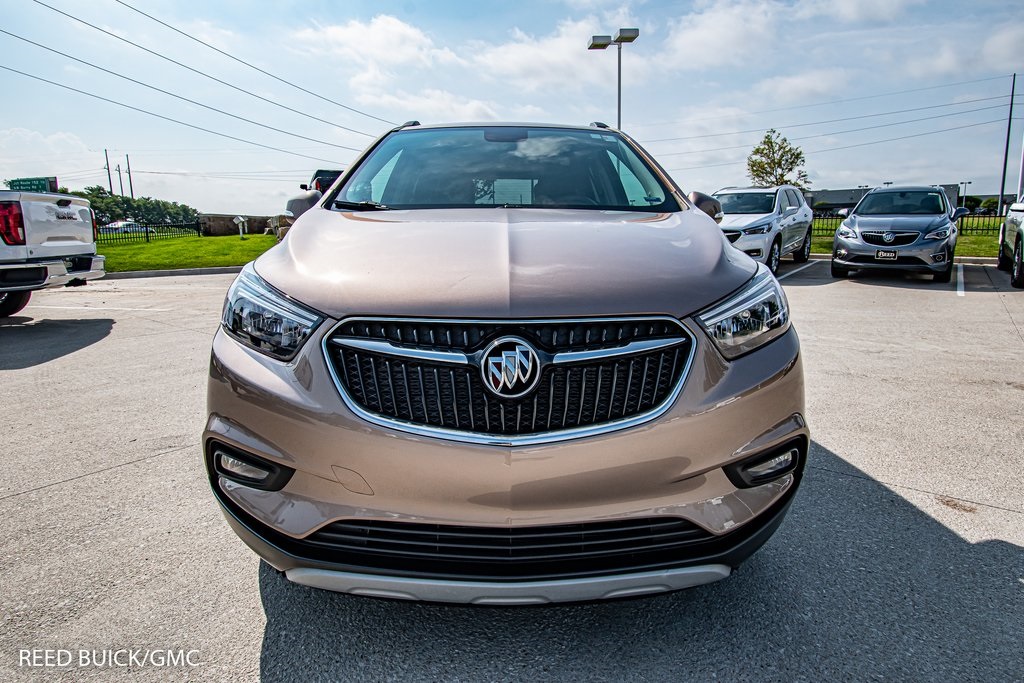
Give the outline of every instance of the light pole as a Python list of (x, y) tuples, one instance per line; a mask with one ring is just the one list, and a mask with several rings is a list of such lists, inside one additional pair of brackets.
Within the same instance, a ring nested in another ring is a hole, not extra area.
[(622, 43), (630, 43), (635, 41), (639, 35), (639, 28), (619, 28), (614, 38), (607, 35), (593, 35), (588, 46), (588, 50), (604, 50), (613, 43), (618, 47), (617, 100), (617, 129), (621, 130), (622, 92)]
[(965, 202), (967, 193), (967, 185), (972, 184), (972, 181), (959, 181), (959, 185), (963, 186), (963, 192), (961, 196), (961, 206), (965, 206)]
[(884, 184), (883, 185), (887, 187), (892, 185), (894, 184), (893, 181), (886, 181), (882, 183)]

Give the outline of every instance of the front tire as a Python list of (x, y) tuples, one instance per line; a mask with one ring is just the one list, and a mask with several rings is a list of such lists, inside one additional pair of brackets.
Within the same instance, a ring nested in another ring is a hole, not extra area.
[(949, 283), (952, 278), (952, 274), (954, 266), (954, 252), (947, 250), (947, 261), (946, 268), (942, 271), (933, 274), (933, 281), (939, 283)]
[(1020, 289), (1024, 289), (1024, 265), (1022, 251), (1022, 244), (1020, 239), (1018, 238), (1015, 244), (1010, 281), (1012, 287)]
[(1004, 250), (1005, 230), (1005, 225), (1000, 231), (997, 252), (997, 270), (1010, 271), (1013, 263), (1012, 257), (1006, 255)]
[(770, 271), (773, 275), (777, 274), (781, 259), (781, 244), (779, 238), (772, 242), (766, 264)]
[(812, 243), (812, 230), (808, 229), (803, 242), (799, 250), (794, 253), (793, 258), (795, 263), (804, 263), (808, 261), (810, 256)]
[(31, 291), (25, 291), (23, 292), (14, 292), (0, 293), (0, 318), (10, 317), (23, 309), (28, 303), (31, 296)]
[(833, 278), (844, 278), (848, 277), (850, 270), (849, 268), (842, 266), (836, 264), (834, 260), (831, 263), (831, 274)]

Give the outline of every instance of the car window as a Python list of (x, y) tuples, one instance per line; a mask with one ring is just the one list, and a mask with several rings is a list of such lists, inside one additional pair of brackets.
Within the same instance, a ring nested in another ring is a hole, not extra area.
[(791, 206), (799, 208), (803, 205), (802, 197), (795, 191), (787, 188), (786, 192)]
[(778, 194), (778, 198), (779, 212), (782, 213), (783, 212), (792, 205), (787, 190), (779, 190)]
[(619, 135), (610, 132), (529, 127), (479, 127), (407, 129), (389, 135), (346, 180), (333, 200), (358, 203), (371, 201), (392, 208), (442, 208), (498, 206), (671, 211), (679, 208), (652, 170)]
[(775, 194), (770, 192), (758, 191), (754, 192), (732, 192), (713, 195), (721, 203), (723, 214), (763, 214), (772, 212), (775, 201)]
[(870, 193), (864, 197), (853, 212), (859, 215), (888, 215), (919, 214), (930, 215), (941, 214), (947, 211), (945, 200), (941, 192), (930, 190), (913, 190), (909, 191), (894, 191)]

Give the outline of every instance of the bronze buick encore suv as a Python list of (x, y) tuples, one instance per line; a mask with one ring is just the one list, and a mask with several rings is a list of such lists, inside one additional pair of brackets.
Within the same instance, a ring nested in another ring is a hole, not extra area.
[(261, 558), (298, 584), (368, 596), (467, 603), (513, 605), (626, 597), (685, 588), (725, 578), (777, 530), (799, 485), (809, 445), (799, 344), (785, 295), (771, 272), (728, 244), (716, 223), (693, 205), (650, 155), (627, 136), (600, 123), (585, 127), (521, 124), (420, 125), (411, 121), (376, 140), (296, 224), (280, 244), (246, 267), (230, 287), (212, 353), (204, 446), (211, 487), (233, 529)]

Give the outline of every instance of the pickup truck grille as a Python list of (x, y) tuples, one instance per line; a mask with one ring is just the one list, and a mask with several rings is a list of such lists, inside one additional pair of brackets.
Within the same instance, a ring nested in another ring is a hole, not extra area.
[[(343, 398), (364, 418), (394, 428), (463, 440), (499, 443), (540, 442), (579, 435), (580, 430), (622, 428), (654, 417), (678, 393), (693, 347), (693, 339), (678, 322), (665, 317), (621, 320), (492, 322), (482, 321), (404, 321), (364, 319), (344, 321), (325, 339), (325, 349)], [(544, 362), (536, 388), (520, 398), (502, 398), (485, 387), (479, 361), (482, 350), (494, 339), (509, 336), (522, 338), (551, 360), (561, 353), (575, 353), (573, 362)], [(432, 352), (465, 354), (465, 363), (453, 363), (429, 357)], [(389, 343), (383, 349), (367, 345), (366, 341)]]

